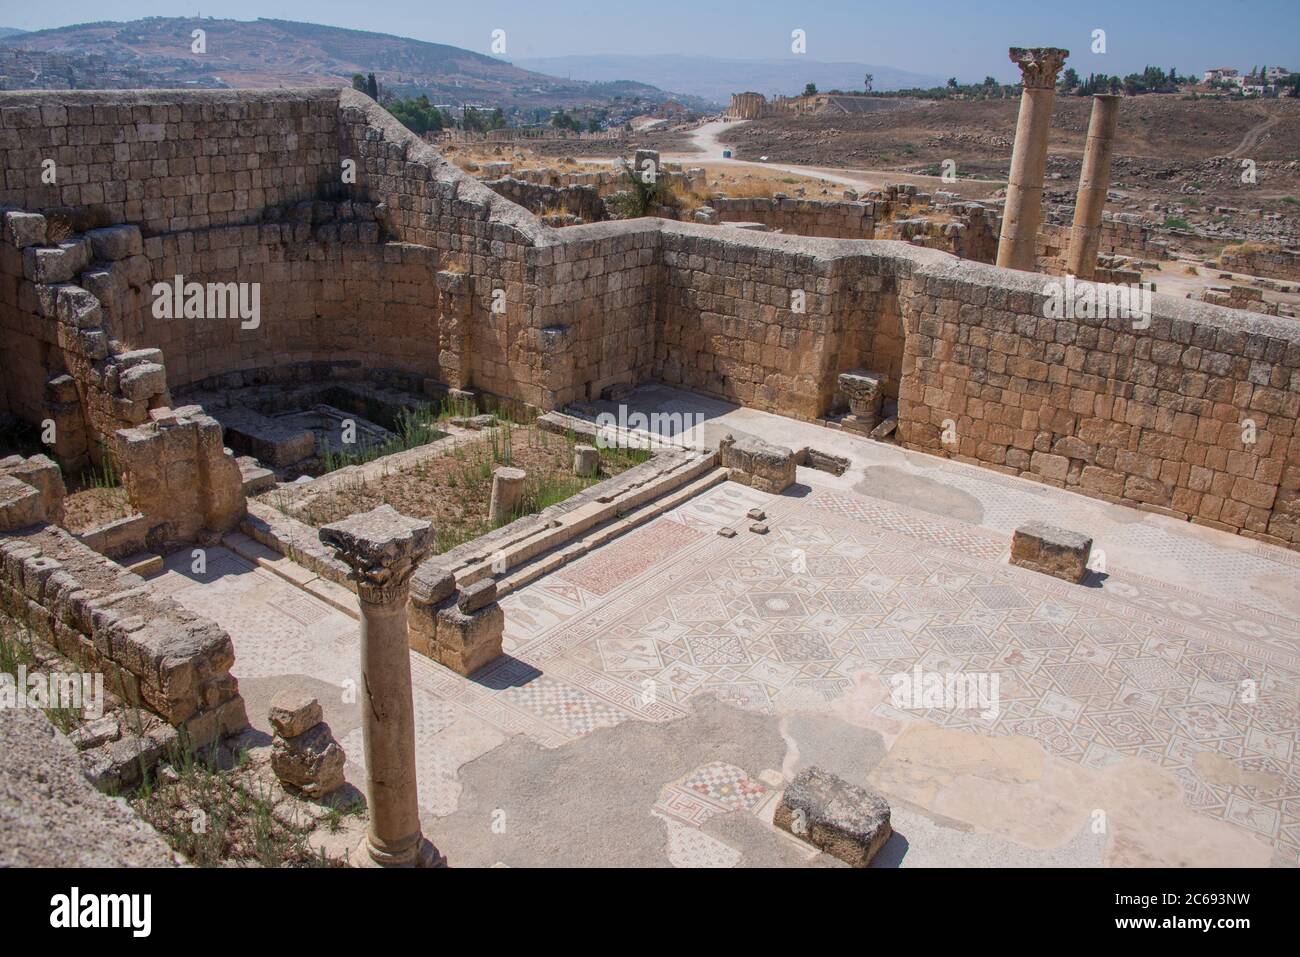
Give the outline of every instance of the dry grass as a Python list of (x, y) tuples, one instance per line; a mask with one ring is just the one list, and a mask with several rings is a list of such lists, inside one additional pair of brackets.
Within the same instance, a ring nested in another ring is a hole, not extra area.
[(499, 464), (522, 468), (528, 473), (523, 502), (515, 515), (528, 514), (565, 499), (596, 482), (624, 470), (649, 456), (637, 450), (602, 450), (600, 475), (589, 479), (572, 475), (573, 447), (576, 441), (570, 437), (548, 433), (533, 425), (514, 425), (486, 432), (481, 440), (459, 446), (444, 454), (375, 480), (355, 482), (332, 490), (312, 500), (299, 517), (316, 527), (386, 503), (406, 515), (431, 521), (435, 529), (435, 552), (442, 552), (491, 530), (489, 507), (493, 469)]

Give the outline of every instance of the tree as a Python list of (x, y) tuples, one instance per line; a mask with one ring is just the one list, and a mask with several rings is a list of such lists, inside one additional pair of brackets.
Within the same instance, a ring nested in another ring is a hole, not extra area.
[(803, 96), (813, 96), (818, 92), (815, 83), (810, 82), (805, 85)]
[(379, 89), (377, 80), (374, 73), (372, 72), (367, 75), (367, 87), (366, 91), (371, 98), (378, 101), (379, 97)]
[(872, 73), (866, 73), (864, 79), (864, 84), (866, 92), (872, 92), (874, 77)]
[[(1076, 89), (1080, 84), (1080, 80), (1079, 76), (1072, 66), (1064, 71), (1061, 78), (1060, 85), (1062, 90), (1067, 92)], [(988, 86), (988, 81), (993, 78), (987, 78), (985, 82)]]
[(947, 81), (946, 85), (948, 89), (953, 90), (957, 89), (958, 85), (958, 80), (954, 77), (950, 77)]
[(352, 80), (352, 88), (360, 92), (367, 92), (367, 84), (366, 79), (362, 74), (358, 73), (353, 75)]

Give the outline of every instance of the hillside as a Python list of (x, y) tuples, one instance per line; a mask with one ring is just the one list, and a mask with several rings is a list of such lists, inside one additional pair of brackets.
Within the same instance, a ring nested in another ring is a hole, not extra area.
[[(513, 106), (568, 106), (605, 102), (616, 96), (659, 102), (673, 97), (663, 91), (642, 83), (590, 83), (564, 80), (522, 69), (507, 62), (461, 48), (377, 33), (273, 19), (249, 21), (185, 18), (150, 18), (136, 21), (87, 23), (0, 38), (0, 50), (18, 49), (103, 60), (107, 88), (129, 85), (250, 88), (347, 85), (355, 73), (375, 72), (381, 84), (399, 94), (423, 92), (436, 101)], [(191, 33), (198, 28), (206, 32), (206, 53), (191, 52)]]
[(806, 83), (813, 82), (822, 90), (840, 89), (858, 91), (862, 89), (865, 73), (873, 74), (873, 90), (889, 90), (917, 86), (927, 87), (943, 83), (941, 78), (900, 70), (892, 67), (853, 62), (824, 62), (795, 57), (759, 59), (734, 59), (704, 56), (671, 55), (647, 56), (610, 54), (519, 59), (519, 65), (553, 75), (593, 81), (623, 77), (701, 97), (718, 104), (727, 104), (732, 93), (751, 90), (770, 95), (777, 93), (792, 95), (802, 92)]

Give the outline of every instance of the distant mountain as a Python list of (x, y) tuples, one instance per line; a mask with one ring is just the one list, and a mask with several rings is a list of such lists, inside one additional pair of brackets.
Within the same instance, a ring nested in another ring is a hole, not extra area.
[(27, 32), (20, 29), (3, 27), (0, 27), (0, 38), (18, 35)]
[(617, 77), (634, 79), (664, 89), (700, 97), (718, 104), (726, 104), (733, 92), (754, 91), (770, 96), (777, 94), (794, 95), (802, 93), (806, 84), (812, 82), (821, 90), (861, 91), (866, 73), (873, 73), (873, 90), (891, 90), (908, 87), (929, 87), (943, 85), (943, 78), (900, 70), (892, 67), (851, 62), (821, 62), (794, 56), (768, 59), (731, 59), (703, 56), (674, 55), (646, 56), (612, 54), (608, 55), (531, 58), (515, 60), (516, 66), (577, 80), (599, 81)]
[[(656, 103), (674, 98), (660, 89), (622, 77), (603, 78), (602, 82), (569, 81), (529, 71), (498, 59), (458, 47), (377, 33), (272, 19), (250, 21), (186, 18), (149, 18), (135, 21), (86, 23), (0, 38), (0, 51), (16, 49), (91, 58), (89, 67), (77, 60), (82, 75), (102, 60), (107, 89), (127, 85), (259, 88), (349, 85), (354, 74), (374, 72), (382, 86), (399, 94), (426, 93), (434, 102), (509, 107), (554, 107), (604, 103), (616, 96)], [(191, 52), (193, 30), (205, 31), (206, 53)]]

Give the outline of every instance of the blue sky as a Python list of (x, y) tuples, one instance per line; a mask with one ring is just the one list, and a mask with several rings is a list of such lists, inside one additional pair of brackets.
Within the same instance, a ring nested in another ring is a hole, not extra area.
[[(698, 54), (729, 57), (788, 57), (791, 29), (805, 29), (810, 59), (857, 61), (970, 80), (990, 74), (1007, 81), (1018, 78), (1005, 53), (1007, 46), (1057, 45), (1073, 51), (1069, 63), (1080, 72), (1128, 73), (1151, 63), (1189, 73), (1214, 66), (1284, 65), (1300, 70), (1300, 3), (1295, 0), (983, 0), (818, 0), (814, 3), (765, 0), (535, 0), (520, 2), (392, 0), (366, 4), (350, 0), (191, 0), (67, 0), (54, 4), (21, 4), (8, 0), (0, 14), (0, 26), (36, 29), (94, 20), (127, 20), (147, 16), (202, 15), (246, 19), (264, 16), (386, 32), (488, 52), (492, 29), (507, 30), (507, 59), (578, 54)], [(1106, 30), (1107, 52), (1099, 56), (1089, 50), (1093, 29)]]

